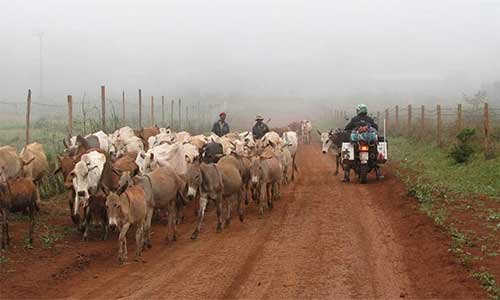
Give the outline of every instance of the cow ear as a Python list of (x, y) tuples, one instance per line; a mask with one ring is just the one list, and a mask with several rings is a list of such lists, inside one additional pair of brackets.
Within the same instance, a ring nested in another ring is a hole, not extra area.
[(109, 187), (105, 184), (103, 182), (102, 187), (102, 189), (105, 195), (107, 196), (110, 192), (110, 191)]

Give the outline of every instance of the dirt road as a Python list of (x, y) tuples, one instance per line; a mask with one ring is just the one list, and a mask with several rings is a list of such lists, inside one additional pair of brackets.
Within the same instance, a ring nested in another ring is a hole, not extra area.
[[(479, 286), (448, 253), (446, 235), (441, 232), (424, 216), (415, 211), (411, 200), (406, 197), (403, 187), (387, 169), (387, 179), (377, 183), (372, 177), (368, 185), (339, 183), (340, 178), (333, 176), (333, 157), (320, 154), (319, 145), (307, 145), (300, 148), (298, 159), (300, 172), (297, 180), (283, 189), (282, 196), (272, 212), (266, 211), (264, 219), (258, 219), (256, 207), (251, 203), (247, 208), (244, 224), (235, 217), (230, 227), (219, 234), (215, 233), (214, 209), (210, 210), (198, 242), (188, 239), (194, 227), (194, 217), (189, 209), (186, 224), (180, 225), (180, 240), (165, 246), (163, 239), (165, 230), (163, 225), (154, 225), (153, 248), (144, 253), (142, 262), (132, 262), (120, 267), (116, 262), (116, 241), (79, 243), (81, 249), (65, 250), (61, 258), (54, 259), (44, 272), (42, 263), (34, 284), (14, 284), (12, 279), (3, 281), (2, 289), (7, 297), (26, 297), (92, 299), (96, 298), (109, 299), (125, 298), (142, 299), (160, 298), (177, 299), (245, 299), (378, 298), (487, 298)], [(84, 255), (87, 262), (83, 266), (77, 264), (78, 257)], [(133, 240), (129, 244), (129, 257), (133, 256)]]

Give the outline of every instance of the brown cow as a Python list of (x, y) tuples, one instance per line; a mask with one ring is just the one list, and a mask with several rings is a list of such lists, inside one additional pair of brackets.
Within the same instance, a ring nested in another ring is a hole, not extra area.
[(36, 187), (31, 178), (25, 178), (19, 177), (14, 179), (9, 179), (5, 182), (0, 184), (0, 207), (2, 226), (2, 238), (1, 247), (2, 249), (9, 245), (10, 239), (8, 225), (8, 214), (9, 212), (27, 211), (29, 216), (29, 245), (32, 245), (34, 226), (35, 221), (34, 217), (36, 209)]
[(20, 159), (25, 162), (32, 161), (32, 162), (28, 164), (24, 164), (22, 172), (22, 177), (28, 177), (32, 178), (37, 187), (37, 202), (40, 203), (40, 186), (42, 178), (45, 176), (48, 170), (48, 163), (43, 144), (35, 143), (31, 143), (22, 149), (20, 155)]
[(138, 130), (134, 130), (134, 134), (138, 137), (142, 139), (145, 146), (145, 147), (148, 146), (148, 140), (150, 137), (158, 135), (160, 132), (160, 128), (155, 125), (154, 127), (150, 127), (142, 128)]
[(30, 164), (34, 159), (33, 158), (26, 160), (18, 157), (17, 152), (15, 148), (10, 146), (4, 146), (0, 148), (0, 182), (4, 182), (10, 178), (15, 178), (22, 175), (23, 171), (23, 167)]
[(153, 214), (154, 207), (151, 202), (147, 203), (144, 190), (140, 186), (136, 185), (127, 188), (123, 193), (119, 195), (113, 192), (110, 192), (107, 197), (106, 204), (106, 208), (109, 220), (109, 224), (112, 228), (117, 226), (120, 228), (119, 241), (119, 249), (118, 258), (121, 263), (127, 260), (127, 246), (126, 235), (131, 225), (136, 225), (136, 250), (134, 260), (138, 260), (144, 247), (144, 227), (146, 227), (147, 216)]

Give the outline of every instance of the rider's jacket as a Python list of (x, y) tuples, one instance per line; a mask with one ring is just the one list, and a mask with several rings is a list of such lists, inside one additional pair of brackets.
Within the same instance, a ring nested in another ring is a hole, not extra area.
[(258, 122), (253, 126), (252, 131), (254, 139), (261, 139), (269, 130), (268, 126), (264, 123), (262, 122)]
[(367, 115), (361, 114), (352, 118), (350, 122), (346, 125), (345, 130), (353, 130), (359, 127), (364, 125), (368, 125), (374, 128), (378, 131), (378, 126), (372, 118)]

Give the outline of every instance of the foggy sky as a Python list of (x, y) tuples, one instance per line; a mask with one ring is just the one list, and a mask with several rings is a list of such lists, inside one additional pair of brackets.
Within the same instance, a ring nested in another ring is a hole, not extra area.
[(381, 1), (271, 1), (193, 1), (185, 0), (171, 1), (35, 0), (26, 1), (0, 0), (0, 99), (23, 98), (28, 88), (38, 91), (39, 45), (35, 32), (44, 32), (43, 47), (45, 96), (50, 97), (87, 92), (98, 94), (99, 85), (104, 84), (116, 95), (123, 89), (133, 94), (140, 87), (148, 94), (177, 96), (188, 95), (239, 95), (263, 97), (267, 95), (315, 98), (369, 97), (375, 95), (393, 95), (414, 98), (422, 96), (460, 97), (463, 92), (472, 93), (484, 83), (500, 80), (500, 1), (459, 0)]

